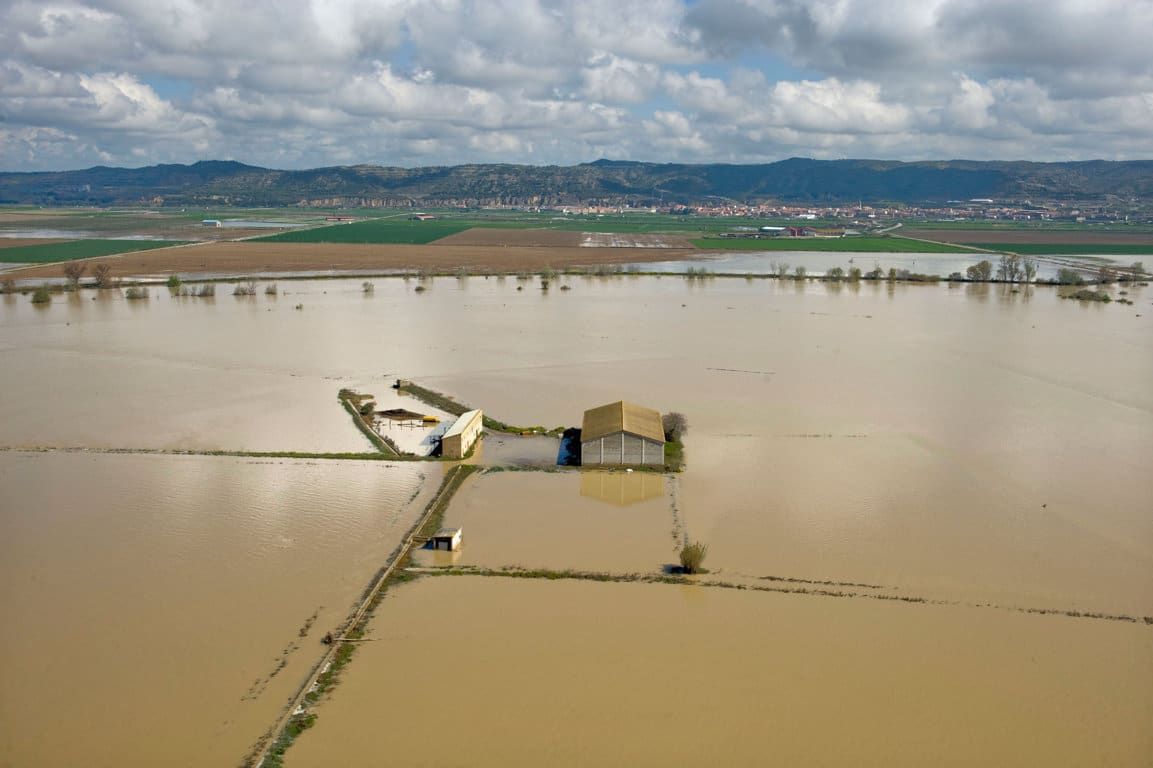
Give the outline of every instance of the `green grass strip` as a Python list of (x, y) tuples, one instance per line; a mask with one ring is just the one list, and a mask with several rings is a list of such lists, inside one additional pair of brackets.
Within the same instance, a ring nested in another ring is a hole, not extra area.
[(258, 239), (263, 242), (308, 243), (389, 244), (426, 244), (442, 238), (472, 228), (472, 224), (466, 221), (445, 220), (411, 221), (406, 217), (386, 218), (286, 232)]
[(0, 263), (15, 263), (43, 264), (163, 248), (184, 244), (187, 241), (156, 241), (88, 239), (65, 242), (0, 248)]

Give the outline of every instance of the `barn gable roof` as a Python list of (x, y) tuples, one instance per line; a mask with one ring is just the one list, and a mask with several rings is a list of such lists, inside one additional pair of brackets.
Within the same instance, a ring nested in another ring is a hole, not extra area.
[(659, 442), (664, 442), (664, 434), (660, 412), (621, 400), (585, 411), (582, 426), (581, 441), (594, 440), (607, 435), (622, 431)]

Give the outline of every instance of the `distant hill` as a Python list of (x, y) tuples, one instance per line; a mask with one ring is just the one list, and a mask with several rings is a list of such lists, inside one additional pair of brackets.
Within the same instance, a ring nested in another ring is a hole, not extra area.
[(1153, 198), (1153, 161), (1094, 161), (1059, 163), (954, 161), (908, 162), (865, 160), (826, 161), (796, 158), (764, 165), (662, 164), (603, 160), (574, 166), (470, 165), (405, 169), (364, 165), (289, 171), (262, 168), (229, 161), (204, 161), (189, 165), (160, 165), (134, 169), (99, 167), (73, 171), (32, 173), (0, 173), (0, 204), (79, 205), (391, 206), (480, 205), (499, 203), (526, 205), (560, 205), (581, 203), (636, 204), (774, 201), (821, 204), (857, 202), (923, 204), (978, 198), (1021, 201), (1102, 201), (1107, 194), (1125, 200)]

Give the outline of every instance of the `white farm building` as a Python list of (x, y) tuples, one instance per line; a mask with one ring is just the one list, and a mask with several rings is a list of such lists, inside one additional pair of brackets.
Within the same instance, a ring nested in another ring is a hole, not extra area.
[(441, 438), (442, 455), (444, 458), (461, 459), (466, 456), (483, 430), (483, 412), (479, 409), (469, 411), (461, 415), (449, 428)]
[(664, 453), (664, 433), (660, 412), (621, 400), (585, 411), (581, 430), (581, 463), (585, 466), (612, 465), (663, 466), (665, 462)]

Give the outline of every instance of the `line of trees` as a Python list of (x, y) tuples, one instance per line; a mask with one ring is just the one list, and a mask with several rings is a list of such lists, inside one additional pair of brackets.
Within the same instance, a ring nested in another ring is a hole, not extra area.
[[(1036, 259), (1032, 257), (1015, 254), (1002, 254), (995, 269), (996, 281), (1013, 283), (1024, 282), (1032, 282), (1036, 277), (1038, 266)], [(966, 279), (971, 281), (984, 282), (992, 281), (994, 277), (994, 266), (989, 260), (983, 260), (966, 268)]]
[[(987, 259), (966, 268), (965, 279), (975, 282), (989, 282), (994, 280), (1011, 283), (1035, 281), (1038, 269), (1037, 260), (1029, 256), (1021, 256), (1017, 254), (1003, 254), (995, 268)], [(1144, 263), (1137, 261), (1126, 267), (1100, 266), (1092, 282), (1106, 284), (1118, 281), (1125, 282), (1138, 282), (1144, 279), (1145, 272)], [(1057, 270), (1056, 278), (1048, 282), (1064, 285), (1080, 285), (1090, 281), (1086, 279), (1084, 271), (1068, 267), (1064, 267)], [(960, 273), (955, 273), (949, 279), (960, 279)]]

